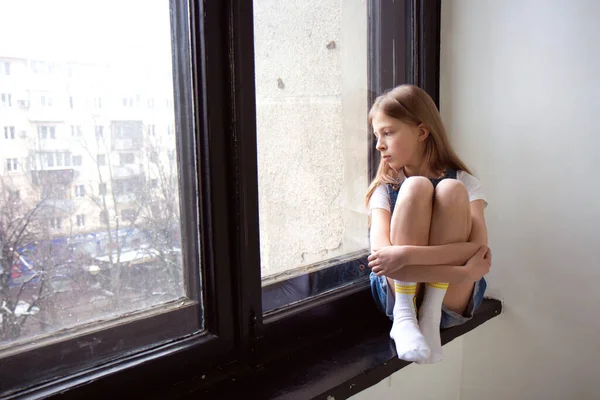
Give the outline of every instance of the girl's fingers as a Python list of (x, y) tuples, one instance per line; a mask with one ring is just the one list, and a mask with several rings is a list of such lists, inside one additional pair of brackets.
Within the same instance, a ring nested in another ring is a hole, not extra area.
[(377, 258), (377, 256), (375, 252), (369, 255), (367, 260), (370, 261), (372, 261)]

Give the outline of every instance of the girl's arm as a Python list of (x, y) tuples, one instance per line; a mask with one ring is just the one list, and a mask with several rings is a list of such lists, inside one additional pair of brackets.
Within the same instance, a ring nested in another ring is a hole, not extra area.
[(371, 212), (370, 241), (371, 247), (371, 251), (375, 252), (385, 247), (391, 246), (390, 234), (391, 214), (390, 212), (384, 209), (372, 209)]
[[(463, 267), (443, 265), (426, 266), (420, 266), (412, 265), (406, 267), (408, 259), (408, 253), (404, 253), (405, 250), (412, 248), (416, 249), (421, 248), (425, 248), (427, 246), (392, 246), (390, 238), (390, 225), (391, 215), (389, 211), (382, 209), (373, 209), (371, 214), (370, 240), (372, 253), (381, 253), (381, 249), (392, 250), (387, 254), (391, 257), (389, 261), (390, 268), (386, 271), (385, 275), (398, 280), (404, 280), (404, 269), (407, 269), (408, 275), (418, 277), (425, 279), (420, 281), (425, 282), (429, 280), (440, 282), (463, 282), (465, 278), (465, 272)], [(472, 256), (478, 248), (475, 248), (469, 255), (465, 255), (465, 260)], [(436, 253), (434, 252), (430, 260), (434, 260)], [(444, 246), (434, 246), (443, 250)], [(369, 261), (373, 256), (371, 254)], [(463, 260), (460, 264), (464, 264)]]
[[(431, 281), (454, 282), (463, 281), (465, 272), (460, 269), (469, 259), (473, 258), (476, 251), (487, 244), (487, 232), (484, 215), (485, 202), (481, 200), (476, 200), (470, 203), (472, 226), (469, 242), (456, 243), (438, 246), (391, 246), (389, 238), (389, 229), (390, 213), (385, 210), (373, 210), (372, 217), (371, 242), (373, 254), (369, 255), (369, 265), (377, 275), (385, 275), (399, 280), (418, 281), (424, 282)], [(478, 261), (483, 262), (483, 258)]]
[(386, 275), (387, 277), (401, 281), (416, 282), (443, 282), (452, 283), (475, 282), (488, 273), (491, 266), (491, 252), (487, 246), (482, 246), (473, 257), (468, 260), (464, 266), (444, 265), (410, 265)]
[(405, 250), (404, 265), (464, 265), (468, 259), (470, 259), (481, 246), (487, 246), (488, 242), (487, 231), (484, 214), (485, 202), (482, 200), (475, 200), (470, 203), (471, 219), (472, 228), (468, 242), (463, 242), (434, 246), (403, 246)]

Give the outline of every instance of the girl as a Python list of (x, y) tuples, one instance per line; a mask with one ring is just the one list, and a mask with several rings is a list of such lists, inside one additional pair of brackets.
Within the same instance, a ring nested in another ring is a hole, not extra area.
[[(452, 149), (440, 116), (433, 100), (420, 88), (410, 85), (402, 85), (378, 97), (369, 112), (369, 121), (372, 126), (381, 160), (376, 177), (369, 188), (366, 197), (371, 221), (370, 236), (372, 254), (368, 258), (371, 271), (371, 287), (376, 304), (394, 321), (389, 335), (395, 341), (398, 358), (419, 363), (434, 363), (443, 359), (439, 328), (446, 328), (466, 322), (482, 301), (486, 286), (483, 276), (488, 272), (491, 264), (491, 253), (487, 247), (487, 233), (483, 210), (487, 204), (479, 180), (470, 174), (469, 170)], [(426, 283), (417, 321), (415, 301), (418, 282)]]

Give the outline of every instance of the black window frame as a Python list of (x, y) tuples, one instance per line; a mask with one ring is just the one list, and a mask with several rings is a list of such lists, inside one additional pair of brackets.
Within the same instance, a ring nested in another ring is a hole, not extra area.
[[(149, 343), (146, 350), (90, 362), (69, 352), (73, 345), (80, 347), (95, 336), (90, 334), (48, 346), (26, 354), (11, 361), (11, 369), (21, 372), (12, 376), (14, 394), (26, 396), (45, 396), (60, 394), (62, 398), (94, 398), (131, 392), (136, 394), (183, 393), (204, 388), (233, 376), (251, 373), (274, 360), (289, 356), (343, 330), (356, 328), (357, 314), (366, 324), (376, 317), (367, 279), (363, 279), (348, 287), (339, 288), (263, 315), (259, 246), (254, 51), (252, 1), (222, 0), (170, 0), (174, 52), (176, 129), (180, 172), (183, 207), (192, 218), (182, 228), (187, 261), (194, 265), (194, 240), (201, 248), (203, 310), (205, 333), (196, 335), (182, 334), (180, 338), (164, 343)], [(438, 103), (440, 0), (407, 0), (399, 2), (368, 0), (369, 24), (369, 102), (384, 90), (405, 82), (421, 85)], [(163, 314), (160, 321), (151, 319), (141, 320), (135, 330), (130, 325), (110, 328), (115, 336), (125, 332), (142, 336), (144, 331), (168, 328), (185, 319), (174, 314), (188, 312), (187, 318), (194, 318), (185, 308)], [(67, 357), (62, 366), (41, 375), (27, 368), (42, 357), (51, 360), (58, 354)], [(371, 142), (367, 152), (371, 177), (376, 167), (374, 147)], [(199, 194), (197, 203), (192, 183), (197, 180)], [(188, 282), (199, 282), (200, 276), (191, 273)], [(189, 110), (195, 110), (194, 119), (190, 119)]]

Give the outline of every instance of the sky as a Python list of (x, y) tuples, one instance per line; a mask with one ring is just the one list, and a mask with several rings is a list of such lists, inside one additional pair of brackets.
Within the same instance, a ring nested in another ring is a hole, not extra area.
[(155, 67), (157, 63), (165, 63), (166, 68), (170, 66), (171, 60), (169, 0), (0, 0), (0, 56), (45, 60), (79, 62), (106, 62), (123, 61), (139, 63), (153, 62)]

